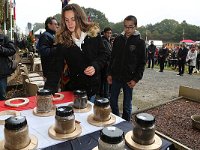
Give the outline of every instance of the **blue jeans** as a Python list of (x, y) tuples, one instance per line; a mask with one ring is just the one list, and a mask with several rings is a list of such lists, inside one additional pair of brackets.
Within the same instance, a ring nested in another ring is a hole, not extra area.
[(97, 95), (94, 95), (90, 97), (89, 100), (90, 102), (94, 103), (96, 96)]
[(132, 109), (132, 97), (133, 89), (128, 86), (126, 82), (119, 81), (115, 80), (112, 80), (111, 93), (110, 104), (112, 109), (112, 113), (114, 113), (114, 114), (119, 116), (118, 99), (121, 87), (122, 89), (123, 87), (123, 97), (124, 95), (123, 102), (123, 111), (122, 118), (128, 121), (130, 121)]
[(6, 95), (7, 81), (7, 77), (3, 78), (1, 78), (0, 81), (0, 100), (5, 100), (6, 99)]

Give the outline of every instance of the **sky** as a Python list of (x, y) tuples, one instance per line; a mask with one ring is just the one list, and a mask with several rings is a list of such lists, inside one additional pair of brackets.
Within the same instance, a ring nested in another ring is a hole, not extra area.
[[(109, 22), (114, 22), (114, 23), (122, 21), (125, 17), (129, 15), (133, 15), (137, 17), (138, 21), (138, 26), (150, 24), (154, 24), (163, 20), (164, 19), (173, 19), (181, 23), (184, 19), (189, 24), (200, 26), (200, 16), (199, 18), (200, 10), (200, 0), (142, 0), (70, 0), (70, 3), (74, 3), (78, 4), (83, 7), (88, 8), (93, 8), (100, 11), (105, 14)], [(47, 17), (52, 16), (58, 13), (61, 13), (61, 0), (16, 0), (16, 22), (18, 27), (23, 31), (29, 22), (33, 24), (38, 22), (43, 24)]]

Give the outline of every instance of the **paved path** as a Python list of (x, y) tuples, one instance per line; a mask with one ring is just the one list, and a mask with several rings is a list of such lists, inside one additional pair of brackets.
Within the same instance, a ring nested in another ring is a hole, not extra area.
[[(200, 75), (189, 75), (185, 73), (183, 76), (176, 76), (177, 72), (173, 71), (165, 71), (162, 73), (158, 72), (158, 69), (145, 69), (144, 75), (143, 78), (137, 85), (134, 89), (133, 100), (133, 105), (140, 109), (151, 107), (155, 105), (163, 103), (172, 99), (178, 97), (179, 87), (180, 85), (187, 86), (200, 89)], [(123, 95), (121, 93), (120, 98), (120, 102), (121, 100)], [(122, 107), (120, 103), (120, 105), (121, 109)]]

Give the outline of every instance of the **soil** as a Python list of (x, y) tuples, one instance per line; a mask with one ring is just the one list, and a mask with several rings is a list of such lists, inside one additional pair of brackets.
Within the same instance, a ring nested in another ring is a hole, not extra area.
[(200, 114), (200, 103), (195, 102), (185, 99), (180, 99), (178, 100), (172, 101), (167, 103), (160, 106), (155, 107), (144, 112), (151, 114), (155, 117), (156, 121), (156, 130), (174, 139), (180, 143), (190, 148), (195, 150), (199, 150), (200, 148), (200, 141), (199, 143), (200, 135), (200, 130), (196, 129), (192, 127), (192, 123), (191, 116), (195, 114)]

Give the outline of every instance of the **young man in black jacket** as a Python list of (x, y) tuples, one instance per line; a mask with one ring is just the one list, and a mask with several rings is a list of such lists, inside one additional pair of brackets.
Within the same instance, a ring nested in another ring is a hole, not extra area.
[(124, 34), (121, 35), (117, 37), (116, 38), (113, 44), (113, 46), (111, 54), (111, 60), (110, 62), (108, 75), (107, 79), (109, 84), (112, 84), (111, 91), (111, 97), (110, 102), (112, 110), (113, 113), (119, 116), (118, 102), (118, 98), (120, 91), (121, 88), (123, 88), (124, 97), (123, 104), (123, 111), (122, 118), (128, 121), (130, 121), (131, 114), (132, 108), (132, 95), (133, 89), (139, 80), (143, 79), (142, 78), (145, 66), (145, 41), (140, 38), (140, 34), (136, 31), (137, 24), (137, 20), (135, 16), (127, 16), (124, 20)]
[(0, 100), (5, 100), (6, 98), (7, 79), (7, 78), (11, 73), (9, 67), (9, 58), (7, 57), (13, 56), (16, 52), (16, 50), (13, 42), (8, 39), (8, 37), (3, 34), (1, 28), (1, 24), (0, 27)]

